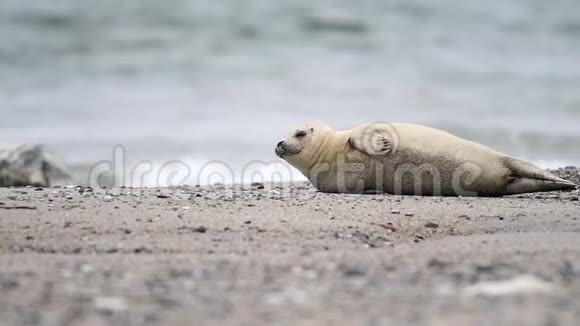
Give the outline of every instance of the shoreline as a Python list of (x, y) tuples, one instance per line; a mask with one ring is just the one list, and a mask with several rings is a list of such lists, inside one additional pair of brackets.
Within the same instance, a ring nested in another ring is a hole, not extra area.
[[(33, 320), (36, 325), (73, 324), (182, 324), (194, 321), (205, 324), (375, 324), (498, 323), (575, 325), (579, 319), (580, 303), (580, 206), (579, 191), (530, 194), (497, 198), (419, 197), (385, 195), (321, 194), (309, 186), (289, 188), (299, 196), (277, 198), (269, 189), (247, 188), (233, 187), (232, 198), (209, 188), (188, 187), (139, 189), (119, 188), (88, 191), (84, 188), (0, 188), (0, 312), (6, 325), (17, 325)], [(500, 295), (488, 291), (494, 286), (504, 288)], [(568, 177), (578, 178), (577, 170)]]

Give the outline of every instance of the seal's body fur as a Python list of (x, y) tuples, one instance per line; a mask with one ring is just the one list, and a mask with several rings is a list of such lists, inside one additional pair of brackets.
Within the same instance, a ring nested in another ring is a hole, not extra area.
[(439, 196), (498, 196), (531, 192), (573, 189), (576, 185), (557, 177), (529, 163), (508, 156), (483, 145), (457, 137), (447, 132), (423, 126), (410, 124), (372, 124), (345, 131), (336, 131), (323, 125), (307, 126), (313, 133), (304, 139), (286, 139), (290, 146), (303, 149), (298, 155), (281, 156), (302, 172), (320, 191), (339, 193), (380, 193), (384, 192), (393, 194)]

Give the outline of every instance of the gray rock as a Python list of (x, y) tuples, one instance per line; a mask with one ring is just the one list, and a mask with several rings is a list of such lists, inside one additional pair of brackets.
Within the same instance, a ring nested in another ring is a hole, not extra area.
[(19, 186), (27, 186), (29, 185), (47, 187), (53, 185), (66, 182), (71, 179), (64, 165), (58, 160), (56, 156), (48, 151), (42, 145), (14, 145), (0, 144), (0, 187)]

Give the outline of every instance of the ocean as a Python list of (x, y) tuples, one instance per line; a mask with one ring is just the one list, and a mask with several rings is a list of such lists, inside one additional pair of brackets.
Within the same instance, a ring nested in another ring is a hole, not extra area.
[[(0, 0), (0, 143), (41, 143), (61, 154), (66, 162), (83, 176), (99, 162), (118, 160), (122, 151), (130, 171), (136, 165), (151, 164), (156, 169), (173, 163), (186, 165), (188, 172), (180, 181), (190, 184), (218, 182), (210, 177), (199, 177), (210, 161), (228, 174), (223, 183), (249, 181), (244, 167), (256, 163), (264, 165), (256, 169), (268, 175), (286, 171), (283, 163), (276, 159), (273, 146), (292, 128), (305, 122), (323, 122), (342, 130), (373, 121), (418, 123), (440, 128), (548, 168), (580, 164), (580, 2), (576, 0), (499, 0), (477, 1), (451, 0), (429, 1), (408, 0), (358, 1), (264, 0), (248, 1), (154, 0)], [(143, 178), (143, 186), (168, 185), (158, 173)], [(298, 178), (293, 171), (280, 179)]]

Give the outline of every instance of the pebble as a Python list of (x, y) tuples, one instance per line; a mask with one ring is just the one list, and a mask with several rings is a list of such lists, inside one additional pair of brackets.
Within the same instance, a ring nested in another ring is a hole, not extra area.
[(262, 190), (260, 189), (265, 189), (265, 187), (263, 183), (257, 182), (255, 182), (251, 184), (251, 186), (253, 189), (257, 189)]
[(114, 199), (113, 198), (112, 196), (106, 196), (102, 198), (104, 199), (103, 200), (106, 202), (110, 202)]
[(365, 275), (365, 270), (359, 267), (351, 266), (347, 267), (346, 266), (343, 270), (343, 276), (348, 278), (357, 277), (361, 277)]
[(400, 210), (397, 210), (395, 209), (391, 211), (391, 214), (400, 214)]
[(125, 299), (121, 297), (97, 297), (95, 300), (95, 308), (100, 311), (109, 312), (120, 312), (128, 310), (128, 305)]
[(207, 232), (207, 228), (203, 226), (198, 227), (194, 228), (191, 230), (194, 232), (203, 233)]
[(380, 224), (378, 225), (388, 231), (393, 232), (397, 232), (396, 226), (395, 228), (391, 223), (389, 223), (385, 225), (384, 224)]
[(412, 217), (416, 214), (409, 212), (408, 212), (404, 214), (406, 215), (404, 216), (408, 217)]
[(430, 222), (424, 225), (427, 228), (438, 228), (439, 226), (439, 225), (435, 223)]

